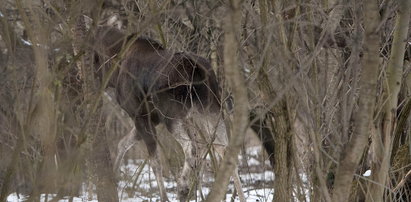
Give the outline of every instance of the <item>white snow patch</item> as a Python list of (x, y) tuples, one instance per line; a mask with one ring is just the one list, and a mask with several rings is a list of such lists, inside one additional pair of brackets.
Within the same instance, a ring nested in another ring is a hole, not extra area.
[[(14, 194), (9, 195), (6, 201), (9, 202), (23, 202), (28, 200), (28, 197), (26, 196), (20, 196), (20, 199), (15, 192)], [(53, 199), (56, 195), (57, 194), (48, 194), (46, 198), (46, 194), (41, 194), (40, 198), (40, 202), (45, 202), (47, 197), (47, 201), (49, 201)], [(86, 198), (73, 197), (73, 202), (82, 202), (86, 201), (91, 202), (99, 202), (95, 199), (89, 200)], [(64, 197), (61, 199), (57, 201), (61, 202), (68, 202), (70, 198), (68, 197)], [(95, 198), (97, 197), (92, 197)]]
[(266, 171), (262, 173), (252, 173), (242, 174), (240, 175), (241, 179), (247, 182), (248, 181), (273, 181), (274, 179), (274, 173), (271, 171)]
[(255, 147), (250, 147), (246, 149), (246, 153), (249, 155), (253, 156), (257, 156), (261, 153), (262, 147), (260, 146), (253, 146)]
[[(125, 202), (160, 201), (160, 199), (157, 184), (154, 173), (148, 163), (144, 164), (145, 160), (129, 160), (126, 165), (121, 166), (122, 177), (118, 184), (118, 194), (120, 201)], [(264, 202), (273, 200), (273, 194), (274, 192), (272, 186), (255, 188), (251, 185), (246, 185), (250, 182), (253, 183), (259, 181), (267, 182), (271, 183), (274, 179), (274, 173), (271, 171), (265, 171), (260, 173), (251, 173), (241, 174), (241, 178), (243, 183), (243, 188), (247, 201)], [(174, 180), (165, 178), (165, 186), (167, 190), (167, 195), (170, 201), (178, 201), (176, 191), (177, 184)], [(80, 192), (80, 197), (74, 197), (72, 201), (79, 202), (86, 202), (91, 197), (91, 202), (97, 202), (97, 197), (95, 193), (90, 195), (85, 184), (84, 184)], [(20, 195), (18, 199), (16, 192), (7, 197), (7, 202), (21, 202), (27, 200), (27, 198)], [(202, 201), (201, 194), (205, 197), (209, 194), (211, 188), (204, 186), (200, 190), (197, 190), (197, 201)], [(232, 181), (228, 187), (228, 192), (226, 196), (226, 201), (231, 201), (232, 194), (234, 189)], [(261, 147), (255, 147), (246, 151), (257, 155), (261, 151)], [(251, 157), (249, 161), (250, 164), (256, 164), (260, 165), (256, 158)], [(210, 182), (214, 181), (213, 177), (204, 177), (203, 184), (208, 181)], [(60, 202), (67, 202), (70, 197), (64, 197)], [(44, 202), (47, 195), (43, 194), (40, 201)], [(48, 194), (48, 200), (51, 200), (54, 195)], [(238, 196), (233, 201), (239, 201)], [(137, 176), (140, 169), (141, 172), (139, 176)]]
[(368, 170), (364, 172), (363, 176), (367, 177), (371, 175), (371, 170)]
[(248, 161), (247, 160), (248, 165), (252, 166), (253, 165), (257, 166), (261, 164), (260, 163), (257, 159), (251, 157)]
[(32, 43), (31, 42), (27, 40), (21, 39), (21, 40), (25, 45), (32, 46)]

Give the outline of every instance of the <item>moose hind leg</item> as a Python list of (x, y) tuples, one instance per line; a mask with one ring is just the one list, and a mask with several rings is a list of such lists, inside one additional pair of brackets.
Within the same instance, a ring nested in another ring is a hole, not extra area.
[(139, 134), (140, 136), (143, 140), (147, 148), (147, 149), (149, 156), (149, 164), (153, 170), (155, 175), (160, 194), (160, 198), (162, 202), (164, 202), (169, 201), (164, 184), (163, 171), (160, 158), (159, 152), (160, 152), (158, 148), (157, 147), (156, 132), (154, 127), (149, 121), (143, 120), (137, 120), (136, 122), (136, 126), (137, 132), (141, 132)]
[(185, 156), (184, 161), (184, 165), (177, 182), (178, 186), (178, 196), (180, 201), (188, 201), (188, 196), (190, 192), (190, 177), (193, 170), (195, 169), (196, 165), (195, 152), (195, 148), (192, 143), (191, 140), (178, 140), (183, 148), (184, 154)]
[(178, 197), (180, 201), (188, 201), (190, 190), (190, 177), (192, 172), (197, 166), (196, 153), (197, 155), (197, 149), (195, 144), (185, 128), (182, 121), (177, 121), (173, 123), (172, 132), (174, 136), (181, 146), (183, 150), (184, 154), (184, 165), (179, 177), (177, 181), (178, 191)]
[(160, 194), (160, 198), (162, 202), (164, 202), (169, 201), (169, 200), (166, 193), (167, 193), (165, 188), (164, 183), (163, 171), (162, 166), (160, 160), (159, 151), (157, 150), (156, 154), (154, 157), (150, 158), (150, 165), (154, 172), (158, 186)]
[(118, 174), (120, 170), (121, 162), (123, 159), (127, 151), (138, 141), (136, 137), (135, 130), (135, 128), (133, 128), (128, 134), (119, 141), (117, 148), (118, 148), (118, 152), (113, 167), (114, 173)]

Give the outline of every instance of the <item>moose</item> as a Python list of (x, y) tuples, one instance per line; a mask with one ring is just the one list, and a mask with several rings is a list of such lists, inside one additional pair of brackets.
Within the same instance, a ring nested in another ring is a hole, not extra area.
[[(121, 160), (128, 149), (138, 141), (143, 141), (147, 148), (150, 159), (150, 165), (153, 169), (158, 185), (161, 201), (168, 201), (162, 175), (162, 168), (159, 158), (158, 141), (155, 127), (159, 124), (164, 124), (167, 129), (182, 147), (185, 155), (183, 168), (177, 180), (178, 197), (180, 201), (187, 201), (189, 196), (189, 177), (196, 168), (201, 168), (203, 159), (211, 145), (215, 154), (221, 159), (228, 141), (226, 126), (221, 112), (222, 100), (218, 82), (209, 62), (204, 58), (191, 53), (175, 52), (166, 49), (158, 42), (149, 38), (139, 37), (135, 34), (127, 35), (115, 28), (107, 26), (102, 26), (96, 30), (93, 48), (94, 52), (95, 71), (100, 79), (108, 78), (107, 86), (115, 89), (116, 98), (119, 105), (134, 121), (135, 129), (122, 139), (118, 146), (118, 154), (114, 166), (117, 170)], [(241, 201), (245, 201), (237, 168), (233, 174), (233, 180)]]

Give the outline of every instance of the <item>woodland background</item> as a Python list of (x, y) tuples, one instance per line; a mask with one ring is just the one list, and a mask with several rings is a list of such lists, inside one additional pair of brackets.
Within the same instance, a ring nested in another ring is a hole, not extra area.
[[(273, 201), (411, 201), (411, 136), (411, 107), (410, 46), (411, 42), (410, 23), (411, 0), (276, 0), (236, 0), (226, 1), (204, 0), (76, 0), (0, 0), (0, 201), (5, 201), (10, 193), (17, 192), (27, 196), (29, 201), (37, 201), (42, 193), (56, 193), (55, 201), (66, 196), (77, 196), (79, 187), (94, 183), (99, 201), (118, 201), (116, 176), (112, 171), (112, 160), (115, 154), (117, 142), (132, 129), (132, 122), (110, 97), (110, 89), (105, 91), (93, 80), (93, 62), (89, 58), (91, 46), (89, 40), (96, 27), (103, 25), (115, 26), (127, 33), (135, 33), (155, 39), (169, 49), (196, 53), (209, 59), (218, 77), (226, 97), (235, 108), (223, 111), (231, 116), (232, 133), (227, 157), (223, 162), (227, 169), (213, 169), (222, 175), (211, 185), (208, 201), (221, 201), (227, 188), (231, 163), (235, 162), (238, 154), (243, 153), (242, 161), (247, 161), (244, 140), (245, 135), (257, 137), (264, 150), (262, 161), (269, 160), (267, 167), (276, 177), (267, 184), (268, 189), (274, 190)], [(169, 166), (168, 177), (173, 179), (182, 162), (181, 151), (165, 133), (161, 138), (164, 164)], [(132, 159), (145, 159), (144, 149), (138, 148), (127, 156)], [(368, 170), (372, 171), (370, 176), (362, 176)]]

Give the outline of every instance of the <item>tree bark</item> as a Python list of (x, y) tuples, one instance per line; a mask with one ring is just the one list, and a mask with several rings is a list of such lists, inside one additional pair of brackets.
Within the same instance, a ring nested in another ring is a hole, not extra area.
[(233, 95), (235, 102), (234, 110), (233, 131), (232, 135), (230, 138), (228, 146), (214, 182), (211, 191), (206, 200), (207, 202), (221, 201), (224, 197), (231, 176), (237, 164), (237, 157), (242, 146), (247, 126), (248, 118), (248, 104), (247, 89), (245, 85), (245, 81), (241, 69), (241, 65), (237, 56), (239, 48), (239, 39), (237, 34), (240, 30), (241, 18), (241, 0), (231, 0), (229, 14), (226, 19), (224, 53), (224, 64), (226, 77), (230, 84), (233, 90)]
[(55, 166), (54, 159), (56, 152), (55, 147), (57, 122), (56, 119), (56, 106), (53, 98), (55, 97), (52, 87), (52, 77), (49, 68), (48, 53), (44, 46), (48, 46), (49, 42), (48, 37), (50, 33), (46, 33), (45, 25), (41, 21), (40, 15), (32, 11), (34, 5), (29, 3), (23, 7), (23, 3), (20, 1), (16, 1), (16, 5), (23, 21), (29, 40), (34, 44), (39, 44), (32, 46), (34, 56), (35, 70), (34, 76), (35, 78), (35, 84), (33, 88), (34, 96), (34, 102), (30, 109), (26, 120), (27, 124), (27, 132), (34, 137), (38, 137), (40, 141), (43, 158), (36, 160), (37, 167), (35, 171), (35, 176), (33, 184), (33, 190), (29, 200), (39, 195), (41, 191), (52, 189), (52, 183), (45, 183), (48, 182), (53, 182), (56, 180), (55, 175), (49, 173), (55, 173), (57, 167)]
[[(270, 110), (274, 118), (268, 120), (270, 124), (273, 135), (275, 152), (274, 161), (274, 171), (275, 175), (274, 188), (275, 191), (273, 201), (282, 201), (287, 202), (292, 200), (293, 187), (292, 182), (293, 173), (294, 145), (294, 133), (293, 128), (294, 118), (292, 114), (295, 110), (295, 106), (289, 93), (284, 94), (279, 100)], [(295, 12), (291, 15), (298, 15), (300, 7), (295, 1), (282, 1), (273, 3), (272, 7), (275, 13), (277, 13), (276, 18), (279, 25), (278, 30), (280, 40), (281, 38), (280, 47), (281, 45), (284, 53), (285, 64), (293, 64), (292, 59), (293, 50), (296, 45), (296, 23), (287, 23), (280, 13), (284, 13), (283, 8), (290, 6), (296, 5)], [(268, 74), (267, 67), (264, 66), (260, 72), (260, 77), (259, 88), (263, 91), (264, 97), (269, 99), (265, 100), (266, 103), (272, 103), (272, 99), (280, 96), (275, 91), (269, 79)], [(280, 64), (280, 75), (287, 75), (290, 71), (294, 71), (296, 69), (294, 65), (287, 66), (289, 65)], [(284, 78), (277, 78), (281, 81)]]
[[(391, 53), (386, 72), (387, 72), (387, 80), (385, 88), (387, 97), (384, 107), (384, 114), (381, 132), (376, 134), (373, 142), (376, 146), (375, 153), (376, 151), (376, 160), (372, 164), (372, 178), (373, 182), (369, 186), (367, 194), (367, 201), (383, 201), (383, 196), (388, 175), (391, 157), (392, 145), (392, 138), (396, 124), (397, 107), (398, 103), (398, 97), (401, 86), (404, 56), (409, 26), (411, 10), (411, 0), (400, 0), (398, 7), (399, 9), (395, 27), (392, 46)], [(381, 137), (377, 135), (381, 133)]]
[(344, 202), (349, 199), (353, 176), (366, 146), (369, 134), (369, 129), (373, 119), (373, 113), (375, 105), (376, 86), (377, 80), (379, 61), (379, 35), (377, 31), (379, 23), (379, 17), (378, 0), (366, 0), (364, 3), (364, 20), (365, 30), (364, 53), (362, 64), (362, 71), (359, 83), (359, 94), (358, 109), (354, 115), (354, 130), (351, 138), (343, 150), (341, 158), (339, 162), (335, 178), (332, 201), (339, 202), (339, 201)]
[(291, 121), (287, 103), (284, 97), (277, 105), (272, 108), (272, 111), (275, 117), (275, 120), (271, 120), (273, 126), (273, 130), (275, 135), (275, 146), (276, 150), (274, 172), (276, 177), (274, 187), (275, 192), (274, 196), (273, 201), (285, 201), (283, 202), (291, 201), (292, 193), (292, 177), (293, 149), (293, 133), (291, 125), (292, 121)]
[(87, 33), (83, 16), (79, 16), (76, 22), (74, 32), (77, 43), (73, 45), (77, 51), (82, 50), (86, 50), (79, 65), (80, 70), (83, 82), (84, 101), (86, 102), (85, 117), (85, 139), (86, 143), (85, 147), (86, 150), (91, 148), (91, 154), (89, 157), (89, 163), (92, 171), (96, 176), (94, 180), (97, 191), (97, 197), (99, 201), (105, 201), (110, 202), (119, 201), (118, 197), (116, 181), (113, 171), (113, 167), (107, 142), (105, 126), (105, 115), (101, 113), (102, 103), (101, 94), (99, 91), (99, 85), (94, 77), (94, 73), (92, 56), (90, 52), (81, 45), (86, 39)]
[[(292, 177), (294, 142), (294, 135), (291, 124), (295, 122), (290, 115), (291, 115), (286, 96), (284, 96), (279, 102), (270, 109), (271, 113), (265, 121), (267, 125), (259, 126), (253, 123), (251, 126), (252, 129), (258, 132), (259, 137), (270, 156), (270, 161), (276, 177), (274, 185), (275, 194), (274, 195), (273, 201), (291, 201), (292, 193)], [(274, 91), (271, 83), (269, 80), (264, 67), (261, 69), (259, 79), (259, 87), (263, 93), (265, 98), (266, 98), (265, 103), (270, 103), (270, 98), (276, 97), (276, 93)], [(251, 117), (255, 115), (253, 113)]]

